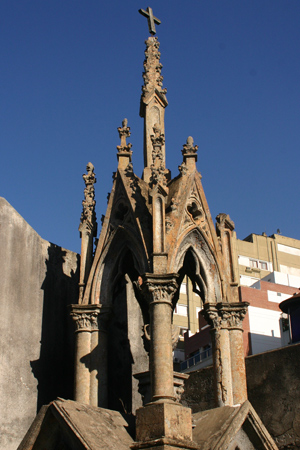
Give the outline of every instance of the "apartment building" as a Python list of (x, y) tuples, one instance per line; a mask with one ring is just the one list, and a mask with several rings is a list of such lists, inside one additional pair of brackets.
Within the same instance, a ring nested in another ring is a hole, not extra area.
[[(280, 302), (292, 296), (295, 292), (299, 292), (300, 282), (300, 240), (298, 240), (277, 234), (271, 236), (263, 235), (251, 234), (243, 240), (237, 239), (235, 233), (232, 242), (234, 258), (234, 266), (240, 286), (239, 291), (241, 301), (247, 301), (250, 305), (247, 315), (244, 320), (244, 343), (245, 355), (256, 354), (289, 344), (289, 333), (287, 316), (283, 314), (279, 307)], [(203, 367), (211, 362), (211, 355), (209, 351), (210, 341), (208, 326), (202, 317), (198, 318), (202, 305), (201, 299), (193, 290), (192, 282), (186, 278), (181, 286), (179, 301), (174, 312), (174, 324), (180, 327), (180, 342), (174, 353), (174, 358), (177, 362), (181, 361), (181, 366), (187, 371), (190, 359), (191, 370), (199, 366)]]

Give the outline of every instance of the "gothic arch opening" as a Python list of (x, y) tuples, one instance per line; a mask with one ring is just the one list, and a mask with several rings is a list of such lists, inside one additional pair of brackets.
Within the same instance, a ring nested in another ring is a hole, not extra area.
[(131, 376), (135, 373), (142, 372), (148, 370), (148, 355), (144, 348), (142, 336), (143, 326), (145, 323), (149, 323), (148, 310), (135, 285), (139, 275), (134, 263), (134, 259), (131, 252), (128, 248), (124, 248), (115, 265), (110, 276), (111, 288), (111, 310), (110, 319), (108, 327), (108, 407), (123, 413), (134, 413), (137, 408), (142, 405), (141, 397), (138, 391), (137, 381)]
[[(181, 285), (185, 277), (188, 277), (191, 281), (194, 293), (195, 293), (200, 297), (202, 305), (207, 301), (207, 277), (203, 267), (199, 262), (195, 256), (191, 246), (187, 251), (184, 257), (182, 266), (179, 270), (178, 286)], [(174, 296), (173, 302), (175, 307), (179, 297), (180, 293), (180, 289), (179, 288)]]

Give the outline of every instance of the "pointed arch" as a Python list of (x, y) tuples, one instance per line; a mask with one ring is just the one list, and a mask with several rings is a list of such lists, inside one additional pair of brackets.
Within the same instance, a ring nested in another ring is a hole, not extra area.
[(170, 272), (179, 273), (181, 282), (185, 274), (192, 280), (195, 290), (199, 289), (203, 303), (218, 302), (222, 301), (222, 283), (219, 266), (216, 253), (211, 248), (205, 236), (199, 228), (193, 228), (181, 237), (176, 247), (176, 252), (170, 257)]
[[(148, 268), (148, 261), (142, 244), (131, 231), (120, 226), (112, 233), (103, 251), (96, 268), (90, 298), (91, 303), (110, 305), (112, 300), (112, 296), (114, 281), (118, 271), (118, 267), (124, 263), (124, 259), (128, 251), (131, 256), (131, 261), (133, 264), (132, 271), (135, 270), (137, 276), (147, 272)], [(128, 264), (128, 268), (132, 265), (132, 264)]]
[(104, 248), (95, 273), (91, 302), (99, 303), (109, 307), (109, 318), (106, 332), (107, 336), (107, 354), (114, 356), (109, 361), (107, 372), (108, 376), (107, 388), (108, 408), (122, 412), (126, 411), (130, 414), (143, 404), (138, 389), (138, 381), (132, 378), (132, 374), (146, 371), (149, 365), (149, 357), (144, 345), (143, 332), (144, 326), (149, 323), (149, 314), (146, 301), (136, 288), (135, 283), (140, 275), (147, 271), (148, 263), (142, 244), (137, 237), (129, 230), (119, 226), (112, 234)]

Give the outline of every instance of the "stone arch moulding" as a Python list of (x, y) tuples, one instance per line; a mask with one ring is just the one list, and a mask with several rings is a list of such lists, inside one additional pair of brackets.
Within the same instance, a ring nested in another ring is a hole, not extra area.
[(181, 237), (178, 242), (177, 247), (177, 251), (171, 257), (169, 271), (173, 273), (179, 273), (184, 264), (184, 260), (188, 252), (192, 254), (195, 264), (196, 276), (201, 279), (205, 286), (205, 294), (206, 298), (202, 298), (204, 303), (214, 303), (222, 301), (222, 286), (220, 268), (215, 255), (207, 241), (206, 238), (199, 228), (193, 228)]
[(96, 267), (91, 290), (90, 303), (95, 304), (101, 304), (110, 305), (113, 287), (114, 275), (119, 270), (118, 266), (128, 250), (131, 254), (136, 272), (140, 275), (148, 271), (148, 263), (146, 253), (141, 242), (136, 237), (133, 233), (120, 227), (114, 232), (113, 232), (100, 257)]

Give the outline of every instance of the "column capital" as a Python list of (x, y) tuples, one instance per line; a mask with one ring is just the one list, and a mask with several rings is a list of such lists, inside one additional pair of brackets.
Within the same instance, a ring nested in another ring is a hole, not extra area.
[(110, 308), (100, 304), (84, 305), (74, 304), (76, 305), (70, 305), (71, 310), (70, 314), (75, 323), (76, 328), (75, 332), (88, 331), (95, 331), (100, 329), (100, 331), (103, 326), (103, 322), (100, 326), (100, 319), (108, 319), (108, 313), (110, 312)]
[(168, 304), (172, 307), (172, 299), (175, 293), (178, 288), (178, 285), (176, 281), (179, 275), (174, 273), (170, 274), (159, 274), (145, 273), (138, 281), (139, 288), (142, 292), (147, 300), (149, 305), (151, 304), (164, 303)]
[(242, 329), (242, 322), (246, 314), (249, 303), (247, 302), (239, 302), (235, 303), (209, 303), (205, 304), (202, 313), (204, 317), (208, 323), (213, 328), (217, 330), (224, 329)]

